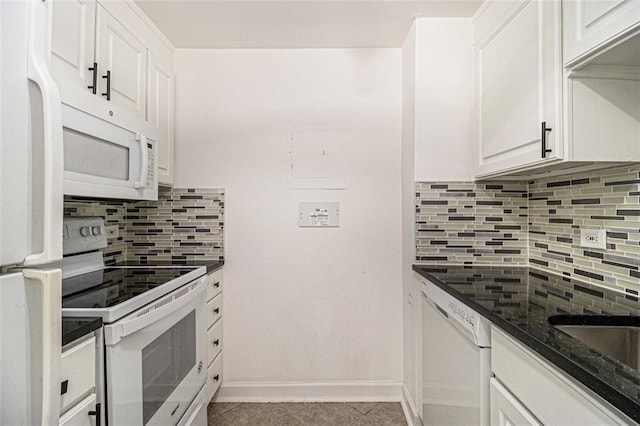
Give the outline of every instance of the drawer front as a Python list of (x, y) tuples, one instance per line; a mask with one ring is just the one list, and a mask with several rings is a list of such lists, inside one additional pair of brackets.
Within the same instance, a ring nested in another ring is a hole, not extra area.
[(572, 379), (534, 354), (528, 349), (504, 334), (501, 330), (492, 326), (492, 345), (491, 352), (492, 370), (495, 376), (514, 397), (518, 399), (535, 418), (544, 424), (572, 424), (576, 425), (617, 424), (625, 423), (613, 413), (614, 407), (604, 407), (594, 396), (590, 395)]
[(64, 350), (62, 354), (61, 369), (61, 413), (63, 413), (72, 406), (93, 392), (95, 387), (95, 336), (92, 337)]
[(220, 293), (221, 293), (222, 289), (222, 270), (220, 269), (208, 275), (207, 298), (209, 300)]
[(220, 353), (209, 367), (208, 372), (206, 386), (206, 393), (207, 391), (206, 400), (207, 404), (211, 400), (220, 386), (222, 381), (222, 353)]
[[(59, 421), (59, 425), (70, 426), (92, 426), (96, 425), (96, 394), (92, 393), (79, 403), (68, 410), (68, 412), (61, 416)], [(95, 414), (89, 414), (90, 412)]]
[(207, 326), (210, 327), (222, 316), (222, 294), (219, 294), (207, 303)]
[(209, 329), (207, 333), (208, 351), (208, 365), (210, 364), (222, 349), (222, 321), (218, 321), (214, 326)]

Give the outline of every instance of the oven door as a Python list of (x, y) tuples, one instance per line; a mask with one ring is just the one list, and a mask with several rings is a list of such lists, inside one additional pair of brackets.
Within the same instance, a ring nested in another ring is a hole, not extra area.
[(109, 423), (115, 425), (135, 425), (176, 424), (205, 383), (207, 371), (205, 364), (207, 358), (205, 297), (206, 277), (192, 284), (188, 284), (163, 297), (115, 323), (105, 326), (107, 405)]
[(135, 129), (118, 125), (65, 104), (62, 107), (64, 158), (64, 194), (69, 195), (108, 198), (136, 199), (153, 200), (157, 199), (155, 130), (144, 124), (130, 123)]

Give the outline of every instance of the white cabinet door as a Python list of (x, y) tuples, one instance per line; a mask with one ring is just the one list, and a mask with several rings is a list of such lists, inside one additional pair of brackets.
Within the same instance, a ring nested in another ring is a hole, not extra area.
[[(478, 20), (492, 21), (490, 26), (495, 30), (481, 40), (476, 40), (476, 87), (478, 151), (477, 155), (479, 176), (562, 158), (560, 120), (562, 64), (560, 54), (560, 3), (538, 0), (520, 1), (506, 17), (496, 18), (497, 12), (492, 15), (492, 6), (501, 7), (500, 2), (493, 2)], [(543, 121), (550, 130), (543, 131)], [(543, 138), (547, 152), (543, 153)], [(475, 25), (487, 25), (483, 21)]]
[(78, 91), (96, 93), (93, 89), (94, 73), (98, 78), (100, 70), (94, 70), (94, 53), (95, 19), (96, 4), (95, 0), (67, 0), (52, 2), (52, 13), (51, 64), (53, 76), (60, 87), (63, 100), (69, 92)]
[(563, 9), (563, 32), (564, 64), (570, 64), (580, 59), (606, 45), (618, 36), (640, 27), (640, 0), (566, 0), (562, 1)]
[(104, 93), (107, 98), (116, 104), (128, 110), (141, 118), (145, 118), (146, 69), (146, 48), (139, 40), (102, 7), (98, 6), (96, 16), (96, 60), (101, 66), (100, 72), (99, 93)]
[(541, 424), (497, 379), (493, 378), (490, 381), (491, 424), (493, 426), (531, 425), (537, 426)]
[(148, 82), (147, 93), (148, 99), (147, 120), (158, 128), (158, 140), (156, 146), (158, 153), (158, 181), (162, 184), (173, 185), (174, 178), (174, 79), (171, 67), (163, 63), (153, 54), (149, 53), (148, 60)]

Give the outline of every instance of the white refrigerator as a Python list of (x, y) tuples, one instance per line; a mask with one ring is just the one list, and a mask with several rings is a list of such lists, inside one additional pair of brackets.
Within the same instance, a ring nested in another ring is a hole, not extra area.
[[(62, 258), (63, 165), (61, 111), (59, 92), (49, 72), (48, 55), (50, 0), (0, 0), (0, 316), (0, 425), (39, 424), (58, 424), (60, 404), (61, 316), (61, 274), (59, 269), (28, 269), (36, 265), (43, 265)], [(12, 273), (11, 267), (22, 267)]]

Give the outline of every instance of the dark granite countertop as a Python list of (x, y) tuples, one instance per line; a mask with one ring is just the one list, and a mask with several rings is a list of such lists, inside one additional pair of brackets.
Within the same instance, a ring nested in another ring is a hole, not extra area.
[(62, 346), (67, 344), (98, 329), (102, 326), (102, 321), (101, 317), (62, 317)]
[(205, 266), (207, 269), (207, 274), (215, 271), (219, 269), (224, 265), (224, 261), (214, 260), (205, 260), (183, 259), (168, 261), (159, 261), (151, 259), (144, 261), (131, 261), (119, 262), (115, 264), (107, 265), (105, 266), (127, 266), (131, 267), (142, 266), (158, 266), (162, 267), (179, 266)]
[(554, 315), (575, 315), (636, 316), (632, 320), (635, 324), (640, 314), (640, 303), (637, 296), (619, 293), (534, 268), (526, 267), (458, 265), (414, 265), (413, 270), (473, 309), (537, 354), (587, 387), (635, 421), (640, 423), (640, 371), (617, 361), (585, 345), (549, 324), (547, 318)]

